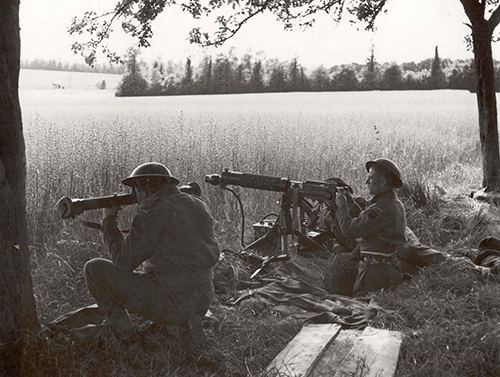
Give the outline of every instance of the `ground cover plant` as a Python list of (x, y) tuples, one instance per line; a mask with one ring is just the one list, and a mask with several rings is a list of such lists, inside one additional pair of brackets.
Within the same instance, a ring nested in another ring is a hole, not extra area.
[[(102, 195), (125, 190), (118, 182), (139, 164), (153, 159), (167, 164), (182, 182), (195, 181), (202, 183), (205, 174), (218, 173), (224, 168), (301, 179), (322, 179), (337, 175), (351, 184), (356, 192), (366, 196), (364, 161), (384, 155), (398, 162), (409, 185), (401, 193), (407, 209), (409, 224), (424, 243), (460, 255), (486, 235), (499, 235), (496, 212), (465, 197), (481, 180), (479, 143), (477, 139), (474, 95), (465, 92), (309, 93), (118, 99), (83, 91), (64, 94), (47, 91), (43, 97), (25, 96), (23, 102), (28, 171), (28, 214), (35, 295), (42, 324), (46, 323), (66, 311), (92, 302), (84, 283), (81, 270), (86, 259), (106, 255), (98, 233), (83, 227), (76, 221), (62, 222), (53, 211), (53, 205), (60, 196), (81, 197)], [(301, 325), (298, 321), (280, 317), (271, 311), (252, 307), (231, 307), (227, 301), (239, 291), (238, 280), (248, 280), (250, 267), (226, 252), (216, 269), (217, 300), (212, 307), (214, 317), (205, 323), (214, 358), (219, 364), (197, 368), (181, 357), (174, 357), (177, 351), (164, 333), (152, 330), (125, 345), (104, 338), (90, 344), (80, 344), (66, 337), (48, 333), (26, 351), (26, 375), (124, 376), (257, 375), (297, 332)], [(494, 329), (500, 320), (499, 283), (495, 277), (486, 281), (459, 262), (450, 262), (426, 270), (414, 279), (376, 296), (377, 303), (393, 311), (377, 318), (372, 325), (404, 331), (406, 336), (401, 353), (397, 376), (494, 376), (499, 374), (500, 336)], [(238, 206), (231, 197), (214, 188), (202, 184), (203, 195), (215, 216), (217, 235), (223, 247), (238, 250), (239, 218)], [(276, 209), (276, 194), (240, 189), (247, 217), (247, 242), (251, 239), (250, 224)], [(296, 262), (315, 271), (327, 265), (323, 258), (298, 258)], [(129, 223), (133, 210), (127, 207), (120, 218), (124, 227)], [(98, 213), (87, 213), (86, 219), (99, 220)]]

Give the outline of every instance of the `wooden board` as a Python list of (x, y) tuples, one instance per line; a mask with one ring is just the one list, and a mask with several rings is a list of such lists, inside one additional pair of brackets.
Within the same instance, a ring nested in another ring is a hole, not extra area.
[(311, 377), (343, 377), (352, 376), (375, 377), (393, 377), (396, 370), (399, 352), (402, 340), (402, 335), (400, 332), (378, 329), (367, 327), (363, 332), (352, 330), (347, 330), (343, 331), (324, 353), (311, 373)]
[(306, 324), (295, 337), (278, 355), (269, 365), (266, 370), (266, 376), (278, 376), (305, 377), (309, 376), (316, 363), (323, 353), (334, 340), (340, 331), (340, 325), (334, 324)]
[(363, 330), (342, 330), (338, 336), (336, 337), (334, 341), (323, 354), (316, 364), (309, 377), (318, 377), (334, 375), (339, 366), (346, 358), (348, 354), (352, 349), (362, 334)]

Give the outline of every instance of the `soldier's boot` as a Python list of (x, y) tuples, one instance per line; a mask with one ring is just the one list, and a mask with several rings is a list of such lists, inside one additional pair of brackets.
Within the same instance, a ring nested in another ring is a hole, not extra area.
[(192, 346), (194, 351), (202, 352), (204, 350), (206, 343), (206, 338), (203, 330), (202, 323), (202, 318), (197, 315), (188, 321), (190, 333)]
[(135, 333), (135, 328), (126, 310), (121, 310), (119, 311), (114, 311), (108, 314), (109, 324), (113, 332), (118, 338), (122, 340), (126, 340)]
[(179, 325), (179, 335), (182, 348), (187, 351), (191, 353), (196, 357), (200, 355), (205, 351), (206, 339), (202, 326), (202, 318), (197, 315), (185, 322), (184, 322)]

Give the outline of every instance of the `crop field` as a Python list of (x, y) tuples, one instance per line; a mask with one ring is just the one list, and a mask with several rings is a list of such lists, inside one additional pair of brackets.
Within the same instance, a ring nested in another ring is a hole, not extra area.
[[(136, 98), (116, 98), (98, 91), (67, 94), (61, 91), (28, 92), (22, 100), (27, 150), (28, 178), (28, 207), (31, 214), (45, 212), (32, 218), (46, 219), (47, 211), (58, 198), (64, 195), (82, 197), (123, 191), (120, 181), (138, 164), (153, 160), (165, 163), (182, 182), (193, 181), (202, 183), (205, 174), (218, 173), (224, 168), (260, 174), (287, 176), (293, 179), (323, 179), (334, 176), (341, 177), (354, 187), (359, 194), (366, 195), (364, 184), (364, 161), (383, 155), (395, 159), (402, 169), (406, 180), (421, 180), (432, 186), (436, 185), (447, 191), (466, 193), (480, 184), (480, 162), (474, 96), (468, 93), (447, 91), (421, 92), (259, 94), (211, 96)], [(257, 216), (273, 203), (261, 200), (268, 195), (251, 191), (243, 193), (250, 216)], [(222, 209), (217, 206), (220, 195), (213, 187), (205, 186), (204, 195), (219, 219)], [(32, 234), (47, 234), (40, 224), (33, 224)]]
[[(114, 98), (110, 90), (30, 90), (21, 91), (28, 173), (27, 182), (27, 203), (35, 292), (41, 321), (45, 323), (66, 311), (90, 302), (81, 273), (82, 264), (89, 258), (105, 254), (96, 231), (87, 230), (73, 220), (62, 222), (52, 210), (60, 196), (83, 197), (125, 192), (119, 181), (137, 165), (149, 161), (158, 161), (167, 165), (182, 183), (198, 181), (217, 222), (217, 234), (223, 247), (237, 247), (240, 216), (236, 204), (229, 195), (203, 183), (205, 174), (220, 173), (223, 168), (259, 174), (284, 176), (299, 180), (341, 177), (360, 195), (366, 196), (364, 161), (383, 156), (394, 159), (402, 169), (405, 180), (426, 187), (430, 196), (464, 196), (481, 184), (480, 156), (475, 95), (462, 91), (331, 93), (304, 93), (122, 98)], [(215, 314), (231, 325), (217, 325), (213, 331), (221, 349), (230, 349), (225, 375), (256, 375), (296, 332), (300, 325), (292, 321), (260, 316), (238, 317), (234, 312), (214, 309)], [(459, 364), (447, 374), (437, 374), (435, 355), (429, 355), (429, 338), (443, 323), (431, 327), (420, 316), (418, 322), (425, 332), (414, 336), (403, 352), (399, 375), (475, 375), (455, 360), (464, 356), (459, 344), (437, 343), (449, 365)], [(462, 214), (456, 216), (465, 222), (446, 238), (432, 234), (431, 225), (438, 229), (441, 225), (435, 212), (409, 210), (409, 221), (423, 242), (446, 248), (449, 241), (461, 246), (471, 246), (485, 231), (476, 229), (483, 219), (480, 210), (472, 204), (467, 204), (473, 220)], [(276, 194), (240, 189), (247, 220), (247, 239), (251, 238), (251, 223), (276, 208)], [(407, 294), (412, 306), (418, 309), (418, 285), (408, 284), (401, 292), (389, 293), (380, 300), (391, 307)], [(71, 361), (55, 362), (73, 370), (75, 375), (90, 375), (99, 368), (100, 358), (78, 364), (73, 354)], [(411, 331), (412, 325), (409, 319), (396, 314), (379, 320), (379, 325)], [(149, 371), (145, 375), (190, 375), (161, 368), (160, 361), (153, 357), (144, 361)], [(136, 367), (126, 363), (115, 365), (112, 375), (138, 375)], [(464, 271), (457, 279), (468, 282), (477, 289), (478, 280)], [(450, 325), (450, 319), (446, 317), (447, 325), (461, 327), (457, 336), (470, 336), (464, 323)], [(487, 286), (483, 294), (490, 298), (496, 296), (498, 285)], [(500, 302), (496, 299), (490, 312), (500, 316)], [(426, 367), (425, 373), (419, 374), (412, 369), (412, 364)], [(127, 208), (122, 219), (125, 224), (130, 220), (131, 211)], [(86, 219), (98, 220), (98, 213), (87, 213)], [(258, 341), (250, 337), (260, 328)], [(234, 347), (235, 341), (245, 342), (245, 346)], [(485, 327), (480, 334), (490, 332), (491, 327)], [(451, 335), (443, 330), (441, 335), (446, 339)]]

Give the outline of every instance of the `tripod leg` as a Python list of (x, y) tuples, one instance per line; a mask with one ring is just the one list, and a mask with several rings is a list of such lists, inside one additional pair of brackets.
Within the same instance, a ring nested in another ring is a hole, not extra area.
[(271, 238), (274, 233), (275, 235), (276, 229), (276, 224), (275, 226), (265, 234), (256, 240), (245, 246), (241, 251), (245, 251), (252, 248), (257, 247), (258, 247), (264, 242)]
[(281, 242), (281, 254), (288, 254), (289, 242), (289, 235), (293, 235), (294, 232), (292, 228), (293, 224), (292, 223), (293, 219), (291, 217), (290, 210), (290, 206), (289, 199), (287, 195), (283, 194), (281, 200), (279, 220), (279, 227)]

